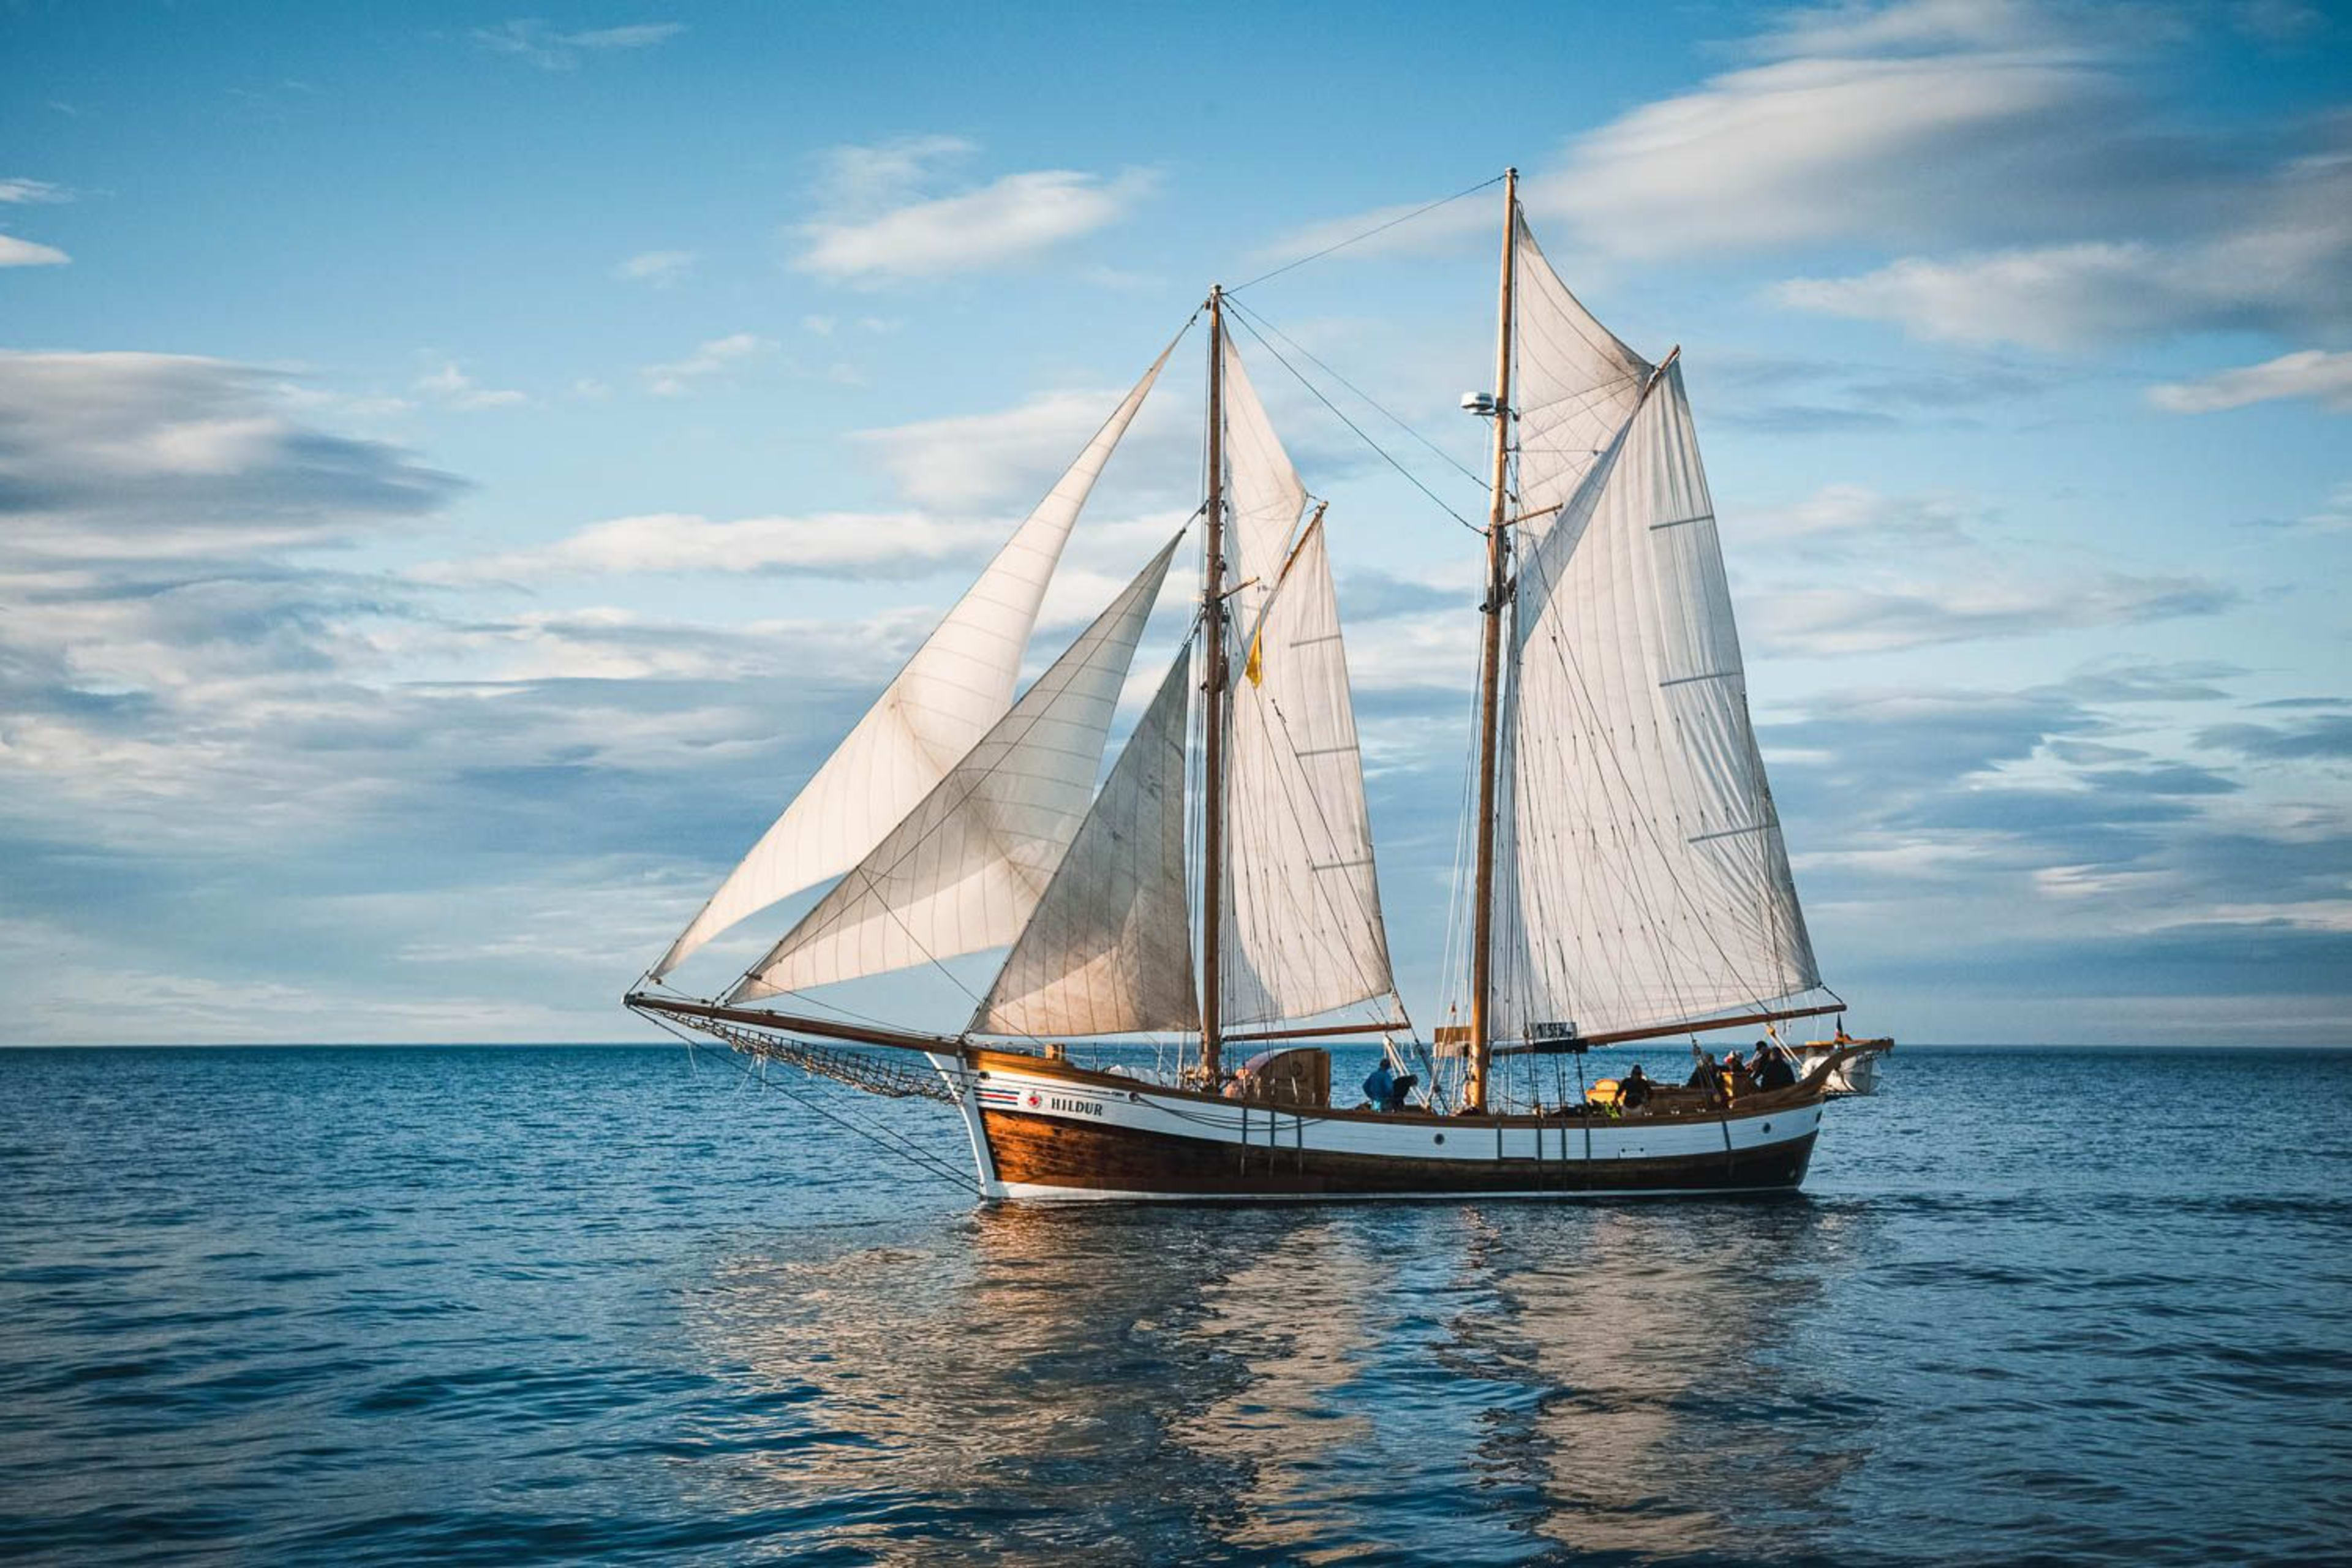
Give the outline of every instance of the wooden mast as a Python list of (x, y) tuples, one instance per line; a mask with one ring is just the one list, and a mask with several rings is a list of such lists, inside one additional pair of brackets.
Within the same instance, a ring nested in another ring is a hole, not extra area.
[(1203, 873), (1202, 912), (1202, 1066), (1206, 1087), (1214, 1091), (1221, 1077), (1220, 961), (1223, 849), (1223, 700), (1226, 673), (1223, 579), (1223, 335), (1221, 285), (1209, 296), (1206, 528), (1202, 607), (1202, 644), (1204, 652), (1203, 788), (1204, 792)]
[(1487, 552), (1487, 580), (1483, 616), (1479, 730), (1479, 772), (1472, 963), (1470, 1039), (1465, 1109), (1474, 1114), (1486, 1111), (1492, 1041), (1492, 913), (1495, 868), (1496, 803), (1498, 762), (1496, 752), (1502, 618), (1507, 585), (1507, 511), (1511, 424), (1511, 384), (1517, 213), (1515, 168), (1506, 171), (1506, 219), (1501, 261)]

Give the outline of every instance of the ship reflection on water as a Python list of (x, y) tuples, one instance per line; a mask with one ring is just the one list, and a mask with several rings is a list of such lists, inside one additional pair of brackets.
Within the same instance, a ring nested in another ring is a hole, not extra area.
[(689, 1322), (712, 1370), (738, 1391), (683, 1474), (698, 1510), (760, 1515), (771, 1545), (899, 1561), (1098, 1552), (1145, 1560), (1322, 1561), (1381, 1547), (1470, 1563), (1592, 1552), (1626, 1558), (1806, 1553), (1844, 1522), (1840, 1484), (1869, 1454), (1874, 1408), (1825, 1362), (1860, 1325), (1835, 1321), (1836, 1283), (1868, 1249), (1866, 1215), (1801, 1200), (1764, 1204), (1190, 1209), (988, 1209), (893, 1245), (861, 1230), (794, 1232), (739, 1252), (689, 1297)]

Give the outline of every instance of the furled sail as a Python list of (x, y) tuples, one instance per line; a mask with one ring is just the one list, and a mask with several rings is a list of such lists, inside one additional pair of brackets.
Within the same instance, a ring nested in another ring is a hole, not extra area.
[(1119, 690), (1178, 541), (1172, 538), (1146, 568), (946, 775), (736, 984), (728, 1000), (740, 1002), (1003, 945), (1018, 937), (1086, 814)]
[(1525, 521), (1515, 531), (1520, 549), (1529, 549), (1551, 530), (1557, 512), (1631, 415), (1653, 368), (1591, 316), (1554, 272), (1521, 215), (1514, 217), (1515, 304), (1513, 312), (1516, 376), (1513, 396), (1518, 454), (1517, 515)]
[(1246, 656), (1232, 679), (1226, 803), (1226, 897), (1220, 969), (1221, 1016), (1234, 1024), (1307, 1017), (1391, 993), (1392, 987), (1347, 666), (1319, 511), (1275, 579)]
[(1820, 982), (1747, 707), (1745, 678), (1714, 517), (1678, 364), (1668, 363), (1601, 451), (1548, 531), (1521, 556), (1515, 608), (1513, 679), (1505, 710), (1504, 874), (1497, 879), (1497, 1035), (1513, 1038), (1569, 1024), (1586, 1033), (1680, 1024), (1805, 992)]
[(854, 865), (907, 816), (1008, 709), (1041, 600), (1072, 528), (1104, 466), (1139, 409), (1172, 349), (1170, 344), (1066, 471), (871, 708), (718, 889), (651, 972), (656, 980), (667, 974), (704, 943), (751, 913)]
[(1186, 853), (1185, 745), (1192, 684), (1189, 645), (1175, 660), (1133, 732), (971, 1026), (978, 1033), (1083, 1036), (1157, 1030), (1196, 1030), (1200, 1025), (1190, 925)]

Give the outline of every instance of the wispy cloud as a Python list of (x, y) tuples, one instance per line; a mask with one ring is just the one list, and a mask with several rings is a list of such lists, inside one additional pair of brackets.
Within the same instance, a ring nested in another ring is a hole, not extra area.
[(701, 573), (784, 574), (864, 579), (921, 576), (950, 565), (982, 560), (1003, 542), (1004, 523), (945, 521), (912, 513), (834, 513), (718, 521), (689, 514), (663, 513), (600, 521), (550, 545), (424, 568), (419, 577), (433, 582), (534, 581), (551, 575), (626, 575)]
[(530, 401), (526, 394), (517, 390), (481, 388), (452, 361), (415, 382), (414, 389), (421, 395), (443, 406), (462, 411), (473, 411), (520, 405)]
[(519, 58), (547, 70), (574, 69), (586, 56), (648, 48), (661, 44), (685, 31), (685, 24), (664, 22), (569, 32), (558, 31), (541, 19), (513, 19), (495, 26), (474, 29), (472, 36), (478, 45), (492, 52)]
[(455, 478), (420, 466), (397, 447), (323, 432), (288, 418), (270, 374), (211, 359), (142, 353), (0, 353), (0, 535), (10, 549), (66, 560), (147, 558), (277, 545), (342, 542), (371, 520), (412, 516), (436, 510), (461, 488)]
[(0, 178), (0, 204), (16, 205), (65, 203), (74, 199), (74, 193), (68, 188), (45, 181), (18, 177)]
[(616, 265), (612, 275), (620, 280), (646, 282), (656, 288), (666, 288), (680, 280), (689, 273), (698, 258), (696, 252), (686, 250), (655, 250), (635, 255)]
[(820, 184), (821, 215), (794, 230), (803, 246), (795, 268), (833, 280), (877, 283), (1028, 264), (1057, 247), (1117, 222), (1152, 188), (1153, 175), (1133, 169), (1110, 177), (1064, 169), (1010, 174), (982, 185), (949, 195), (918, 195), (947, 165), (970, 156), (974, 147), (961, 138), (932, 137), (867, 147), (836, 148), (827, 154)]
[(0, 234), (0, 268), (64, 265), (70, 261), (70, 257), (60, 249)]
[(1897, 650), (2216, 614), (2236, 602), (2236, 592), (2224, 584), (2195, 575), (2033, 570), (1980, 540), (1987, 521), (1980, 504), (1955, 493), (1890, 497), (1857, 485), (1832, 485), (1791, 507), (1739, 520), (1734, 549), (1769, 542), (1771, 567), (1743, 606), (1743, 619), (1760, 648), (1770, 653), (1818, 657)]
[(2309, 397), (2338, 412), (2352, 412), (2352, 353), (2308, 350), (2286, 354), (2263, 363), (2231, 369), (2197, 380), (2159, 384), (2149, 389), (2148, 399), (2156, 406), (2175, 413), (2195, 414), (2231, 409), (2277, 399)]
[(772, 341), (750, 332), (740, 332), (702, 342), (693, 353), (679, 361), (644, 366), (640, 373), (649, 392), (659, 396), (685, 396), (694, 384), (709, 379), (743, 362), (773, 352), (777, 345)]

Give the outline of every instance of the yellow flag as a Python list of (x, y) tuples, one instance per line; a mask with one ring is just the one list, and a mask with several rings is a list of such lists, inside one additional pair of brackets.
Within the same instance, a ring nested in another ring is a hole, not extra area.
[(1263, 634), (1262, 629), (1254, 637), (1245, 667), (1245, 676), (1253, 686), (1256, 687), (1262, 685), (1262, 645)]

